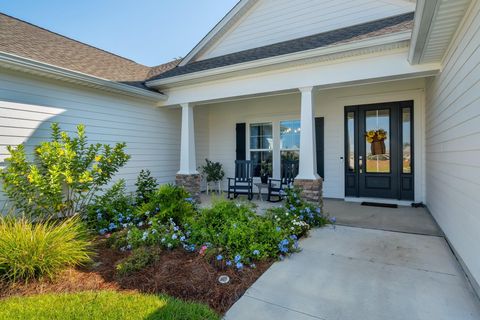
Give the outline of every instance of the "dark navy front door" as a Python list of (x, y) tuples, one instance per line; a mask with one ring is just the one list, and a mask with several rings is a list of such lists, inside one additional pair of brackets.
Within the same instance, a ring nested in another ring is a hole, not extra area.
[(345, 195), (352, 197), (373, 197), (406, 200), (413, 200), (414, 196), (413, 165), (413, 101), (405, 101), (345, 107)]

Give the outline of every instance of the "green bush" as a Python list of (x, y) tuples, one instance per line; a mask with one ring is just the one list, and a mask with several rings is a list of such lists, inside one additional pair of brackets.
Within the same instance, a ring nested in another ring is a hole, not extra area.
[(145, 203), (149, 202), (152, 195), (158, 188), (158, 183), (156, 179), (151, 176), (151, 172), (148, 170), (142, 170), (137, 178), (137, 182), (135, 184), (136, 188), (137, 186), (136, 193), (136, 200), (137, 204)]
[(122, 320), (139, 319), (162, 320), (210, 320), (221, 319), (216, 313), (204, 305), (196, 303), (186, 302), (163, 295), (147, 295), (143, 294), (109, 291), (89, 292), (58, 294), (48, 294), (25, 297), (14, 297), (3, 300), (0, 310), (0, 319), (19, 320), (40, 320), (63, 319), (90, 320)]
[(219, 200), (210, 208), (202, 209), (200, 213), (190, 219), (188, 226), (191, 233), (188, 241), (199, 246), (204, 244), (203, 249), (207, 256), (214, 256), (216, 263), (228, 266), (233, 264), (240, 270), (245, 264), (253, 265), (254, 261), (286, 255), (299, 249), (296, 235), (287, 230), (278, 228), (272, 220), (257, 215), (250, 206), (241, 204), (226, 200)]
[(115, 231), (126, 228), (129, 223), (133, 223), (133, 212), (135, 208), (135, 201), (134, 197), (126, 192), (125, 181), (122, 179), (117, 182), (102, 195), (97, 195), (89, 206), (84, 217), (91, 228), (99, 230), (103, 234), (109, 232)]
[(126, 258), (119, 262), (116, 266), (116, 270), (117, 274), (122, 275), (127, 275), (141, 270), (158, 260), (161, 250), (157, 247), (139, 247), (139, 248), (132, 250), (131, 254)]
[(79, 265), (89, 262), (91, 253), (90, 248), (91, 244), (87, 237), (86, 229), (78, 218), (74, 217), (59, 222), (47, 221), (36, 223), (31, 222), (24, 218), (0, 218), (0, 276), (12, 281), (26, 281), (37, 278), (45, 277), (52, 278), (67, 267)]
[(128, 161), (129, 157), (124, 151), (126, 143), (119, 143), (112, 147), (106, 144), (88, 144), (84, 125), (77, 125), (77, 136), (73, 139), (65, 132), (61, 132), (58, 124), (53, 122), (52, 127), (51, 141), (41, 143), (35, 150), (33, 161), (29, 161), (23, 145), (16, 147), (8, 146), (10, 157), (5, 160), (7, 165), (0, 173), (4, 190), (12, 202), (15, 208), (29, 216), (45, 218), (58, 214), (62, 216), (69, 216), (83, 212), (93, 196), (101, 187), (109, 182), (114, 174)]
[(170, 184), (165, 184), (152, 194), (149, 202), (142, 205), (135, 210), (135, 216), (139, 219), (146, 220), (154, 216), (159, 222), (166, 222), (170, 219), (173, 219), (179, 225), (195, 213), (195, 206), (194, 201), (190, 196), (190, 195), (184, 188)]

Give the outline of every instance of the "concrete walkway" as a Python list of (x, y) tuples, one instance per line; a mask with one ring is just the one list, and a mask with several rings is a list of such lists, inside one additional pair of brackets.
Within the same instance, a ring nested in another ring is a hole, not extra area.
[(448, 319), (455, 320), (480, 319), (480, 305), (450, 249), (443, 237), (342, 226), (338, 226), (334, 229), (329, 227), (312, 231), (311, 236), (301, 241), (302, 252), (294, 255), (282, 262), (275, 263), (245, 294), (228, 312), (225, 317), (229, 320), (244, 319), (297, 319), (354, 320), (365, 319), (369, 320), (426, 319), (437, 320)]

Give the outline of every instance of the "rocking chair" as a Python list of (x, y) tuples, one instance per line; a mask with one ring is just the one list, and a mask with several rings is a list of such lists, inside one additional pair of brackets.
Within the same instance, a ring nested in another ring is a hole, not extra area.
[(233, 198), (236, 198), (237, 196), (242, 194), (247, 195), (249, 200), (252, 200), (253, 196), (253, 168), (251, 160), (235, 160), (235, 178), (228, 178), (228, 198), (231, 199), (230, 196), (233, 192)]
[[(282, 200), (284, 196), (284, 190), (292, 185), (294, 181), (294, 179), (298, 174), (298, 161), (294, 160), (284, 160), (282, 168), (282, 179), (274, 179), (270, 178), (268, 184), (268, 192), (267, 201), (272, 202), (278, 202)], [(277, 198), (274, 200), (271, 198), (273, 197)]]

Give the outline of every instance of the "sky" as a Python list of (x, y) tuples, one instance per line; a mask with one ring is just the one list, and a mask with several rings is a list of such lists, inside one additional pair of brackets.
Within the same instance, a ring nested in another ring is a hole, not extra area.
[(106, 50), (148, 66), (158, 65), (186, 55), (228, 12), (239, 0), (139, 0), (135, 1), (119, 0), (0, 0), (0, 12), (4, 13), (93, 46)]

